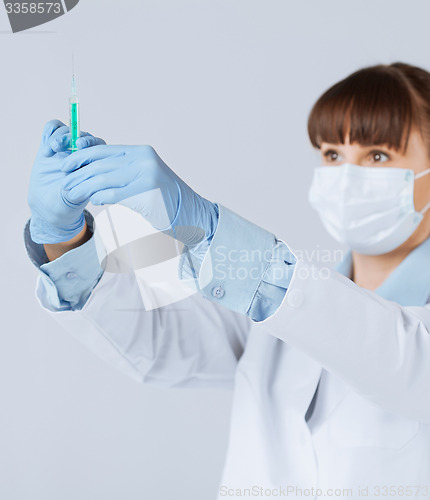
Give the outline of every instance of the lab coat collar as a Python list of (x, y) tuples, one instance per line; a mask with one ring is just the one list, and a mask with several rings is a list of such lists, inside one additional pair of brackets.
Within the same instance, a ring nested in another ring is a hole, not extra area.
[[(375, 291), (375, 293), (388, 300), (394, 301), (403, 306), (423, 306), (429, 301), (430, 295), (430, 237), (417, 247), (404, 259)], [(343, 259), (334, 269), (347, 277), (351, 277), (352, 267), (352, 253), (350, 249), (345, 255)]]

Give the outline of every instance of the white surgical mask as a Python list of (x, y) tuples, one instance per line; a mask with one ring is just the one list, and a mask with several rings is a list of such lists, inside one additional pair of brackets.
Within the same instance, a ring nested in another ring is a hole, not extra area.
[(413, 198), (415, 180), (430, 172), (430, 168), (416, 175), (411, 169), (397, 168), (360, 166), (346, 163), (339, 166), (324, 166), (316, 168), (309, 193), (309, 201), (312, 207), (316, 209), (326, 229), (335, 239), (361, 254), (375, 255), (387, 253), (404, 243), (414, 232), (422, 220), (424, 214), (430, 207), (430, 202), (419, 212), (415, 210)]

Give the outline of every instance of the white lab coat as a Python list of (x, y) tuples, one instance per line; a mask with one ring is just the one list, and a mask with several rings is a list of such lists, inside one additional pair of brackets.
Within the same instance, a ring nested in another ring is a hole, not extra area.
[[(254, 323), (247, 317), (231, 311), (196, 294), (160, 309), (145, 311), (139, 286), (134, 275), (105, 273), (82, 310), (57, 312), (46, 300), (46, 282), (38, 281), (37, 296), (42, 306), (68, 331), (105, 360), (140, 382), (173, 387), (227, 387), (235, 389), (228, 450), (218, 499), (246, 496), (246, 489), (264, 488), (266, 498), (277, 498), (288, 492), (288, 498), (317, 498), (317, 495), (359, 499), (367, 494), (367, 498), (424, 498), (425, 488), (430, 486), (430, 306), (404, 307), (359, 287), (335, 270), (322, 278), (306, 271), (309, 265), (299, 260), (289, 288), (278, 311), (266, 321)], [(329, 493), (328, 488), (352, 490), (348, 492)]]

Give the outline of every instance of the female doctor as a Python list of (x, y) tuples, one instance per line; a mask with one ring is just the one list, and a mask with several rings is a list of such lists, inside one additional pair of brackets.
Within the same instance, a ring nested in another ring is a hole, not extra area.
[[(183, 182), (149, 146), (113, 146), (87, 133), (79, 139), (79, 152), (68, 153), (68, 128), (58, 121), (49, 121), (44, 130), (42, 143), (32, 170), (28, 199), (32, 214), (23, 231), (28, 255), (40, 271), (36, 293), (41, 306), (72, 334), (100, 356), (140, 382), (173, 387), (226, 387), (234, 389), (229, 445), (218, 498), (260, 497), (320, 498), (328, 496), (355, 498), (406, 497), (421, 498), (430, 496), (430, 177), (430, 73), (416, 67), (400, 63), (363, 68), (333, 86), (320, 97), (310, 113), (308, 127), (311, 143), (321, 151), (321, 166), (316, 168), (308, 198), (332, 236), (351, 248), (337, 269), (319, 274), (292, 252), (284, 241), (225, 207), (202, 198)], [(154, 311), (145, 310), (140, 288), (147, 286), (132, 273), (110, 273), (101, 268), (94, 241), (94, 219), (85, 207), (89, 201), (96, 205), (120, 203), (138, 212), (156, 228), (184, 244), (178, 276), (199, 291), (175, 304), (166, 305)]]

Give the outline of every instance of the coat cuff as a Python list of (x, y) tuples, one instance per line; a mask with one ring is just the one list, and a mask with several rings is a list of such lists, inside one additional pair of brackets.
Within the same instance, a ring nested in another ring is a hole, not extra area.
[(245, 219), (218, 203), (219, 213), (219, 222), (211, 242), (200, 252), (186, 252), (181, 256), (179, 274), (181, 280), (198, 291), (205, 297), (234, 311), (247, 315), (254, 321), (262, 321), (276, 312), (284, 297), (293, 273), (297, 259), (285, 242), (279, 240), (271, 233)]
[[(31, 239), (29, 218), (24, 229), (24, 241), (27, 254), (33, 264), (39, 271), (40, 282), (38, 286), (42, 285), (45, 289), (47, 300), (52, 309), (57, 311), (81, 309), (84, 305), (94, 287), (98, 282), (103, 273), (99, 260), (93, 236), (82, 245), (67, 252), (60, 257), (50, 262), (46, 255), (43, 245), (36, 243)], [(94, 217), (85, 209), (84, 214), (89, 230), (94, 234)]]

